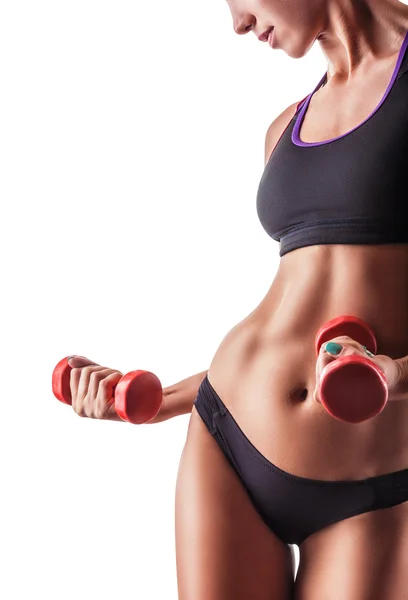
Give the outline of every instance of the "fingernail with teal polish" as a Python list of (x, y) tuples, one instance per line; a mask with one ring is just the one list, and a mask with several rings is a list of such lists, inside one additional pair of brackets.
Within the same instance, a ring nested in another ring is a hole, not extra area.
[(343, 346), (337, 343), (333, 342), (327, 342), (325, 346), (325, 350), (329, 353), (333, 355), (337, 355), (342, 351), (343, 347)]
[(369, 357), (374, 357), (375, 355), (368, 350), (364, 345), (363, 347), (367, 355), (371, 356)]

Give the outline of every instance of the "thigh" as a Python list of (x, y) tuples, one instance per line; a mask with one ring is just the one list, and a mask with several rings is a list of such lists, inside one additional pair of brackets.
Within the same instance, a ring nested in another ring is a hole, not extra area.
[(294, 573), (294, 559), (292, 549), (281, 541), (267, 526), (256, 511), (244, 487), (219, 446), (198, 413), (193, 406), (185, 445), (181, 456), (176, 485), (175, 519), (176, 533), (176, 557), (179, 600), (292, 600)]
[(336, 523), (310, 536), (300, 547), (300, 561), (295, 584), (295, 600), (408, 600), (408, 501), (396, 506), (365, 513)]

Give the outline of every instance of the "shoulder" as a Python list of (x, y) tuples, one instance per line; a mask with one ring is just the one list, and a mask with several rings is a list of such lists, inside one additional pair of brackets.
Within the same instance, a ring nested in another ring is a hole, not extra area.
[(267, 129), (265, 140), (265, 166), (268, 161), (277, 143), (292, 119), (296, 113), (298, 108), (305, 99), (304, 97), (301, 101), (297, 101), (289, 106), (281, 113), (277, 116)]

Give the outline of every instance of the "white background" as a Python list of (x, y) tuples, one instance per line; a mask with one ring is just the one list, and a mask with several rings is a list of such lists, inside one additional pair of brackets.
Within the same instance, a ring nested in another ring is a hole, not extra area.
[(250, 36), (236, 36), (227, 3), (222, 0), (141, 3), (127, 0), (7, 1), (1, 4), (0, 29), (1, 298), (1, 354), (2, 380), (0, 448), (2, 461), (0, 596), (6, 600), (37, 598), (44, 600), (177, 599), (174, 517), (175, 487), (180, 457), (186, 437), (189, 414), (153, 426), (83, 419), (53, 396), (50, 382), (54, 366), (64, 357), (74, 353), (123, 372), (142, 368), (156, 373), (165, 388), (208, 367), (223, 336), (261, 302), (278, 268), (279, 247), (263, 230), (256, 213), (256, 192), (264, 167), (264, 144), (267, 127), (287, 106), (310, 93), (326, 70), (326, 62), (317, 44), (303, 59), (295, 60)]

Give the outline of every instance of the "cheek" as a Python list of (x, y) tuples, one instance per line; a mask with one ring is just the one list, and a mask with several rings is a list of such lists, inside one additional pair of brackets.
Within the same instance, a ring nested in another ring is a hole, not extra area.
[(274, 24), (273, 18), (278, 16), (280, 11), (282, 2), (279, 0), (252, 0), (252, 5), (253, 11), (255, 15), (259, 15), (260, 18), (265, 18), (265, 21), (271, 20), (271, 24)]
[(327, 0), (308, 0), (306, 3), (305, 0), (253, 0), (253, 10), (255, 15), (264, 16), (267, 21), (269, 16), (270, 23), (277, 26), (286, 27), (290, 29), (303, 28), (309, 28), (321, 20), (324, 13), (324, 6)]

